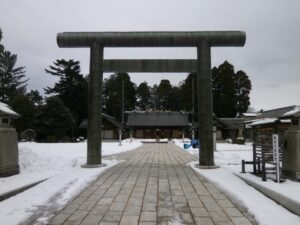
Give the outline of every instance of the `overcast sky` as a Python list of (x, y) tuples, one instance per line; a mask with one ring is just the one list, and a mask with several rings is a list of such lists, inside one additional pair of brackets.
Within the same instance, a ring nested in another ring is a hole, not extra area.
[[(47, 86), (52, 86), (56, 79), (43, 71), (54, 61), (59, 58), (80, 60), (83, 74), (87, 74), (89, 69), (89, 49), (58, 48), (56, 41), (56, 33), (70, 31), (192, 31), (215, 30), (241, 30), (246, 32), (248, 38), (244, 47), (212, 48), (212, 66), (217, 66), (226, 60), (233, 64), (236, 70), (244, 70), (252, 81), (251, 104), (256, 110), (263, 109), (269, 109), (291, 105), (300, 105), (300, 0), (294, 0), (253, 0), (249, 1), (243, 0), (206, 0), (147, 0), (43, 0), (0, 0), (0, 26), (4, 36), (2, 40), (6, 49), (18, 55), (18, 65), (26, 67), (26, 75), (30, 78), (28, 88), (41, 90)], [(175, 58), (196, 59), (196, 48), (161, 48), (147, 49), (143, 48), (127, 49), (114, 48), (116, 49), (105, 49), (105, 58), (137, 58), (170, 59)], [(130, 74), (132, 80), (138, 84), (145, 80), (150, 84), (159, 83), (161, 79), (168, 78), (174, 86), (185, 78), (188, 74), (153, 74), (141, 73), (139, 74)]]

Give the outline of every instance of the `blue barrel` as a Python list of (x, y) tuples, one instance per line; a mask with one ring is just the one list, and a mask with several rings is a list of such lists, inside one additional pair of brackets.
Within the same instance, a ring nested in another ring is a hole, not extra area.
[(184, 143), (183, 147), (185, 148), (183, 149), (187, 149), (191, 146), (188, 144)]

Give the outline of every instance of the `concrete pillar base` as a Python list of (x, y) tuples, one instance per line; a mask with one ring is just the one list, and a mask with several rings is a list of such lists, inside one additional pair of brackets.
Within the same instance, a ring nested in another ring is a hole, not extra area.
[(283, 169), (282, 174), (282, 176), (285, 178), (290, 178), (288, 179), (299, 181), (300, 183), (300, 172), (294, 171), (284, 171)]
[(201, 169), (216, 169), (221, 167), (215, 165), (209, 166), (205, 166), (197, 164), (195, 164), (195, 167)]
[(17, 134), (14, 128), (0, 128), (0, 177), (4, 177), (14, 175), (19, 173), (18, 155), (19, 155), (18, 149), (18, 145)]
[(287, 178), (300, 181), (300, 127), (298, 126), (291, 126), (285, 133), (286, 142), (287, 148), (282, 151), (282, 175)]
[(107, 166), (107, 164), (103, 163), (99, 164), (92, 165), (84, 164), (80, 166), (83, 168), (98, 168)]

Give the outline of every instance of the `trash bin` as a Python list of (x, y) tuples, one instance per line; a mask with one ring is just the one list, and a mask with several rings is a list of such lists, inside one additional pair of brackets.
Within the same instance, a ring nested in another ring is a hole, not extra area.
[(185, 148), (183, 149), (187, 149), (191, 146), (188, 144), (184, 143), (183, 147)]

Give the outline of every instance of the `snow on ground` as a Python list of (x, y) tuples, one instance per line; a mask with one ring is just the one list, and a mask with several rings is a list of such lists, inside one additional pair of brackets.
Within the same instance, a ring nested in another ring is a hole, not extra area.
[[(200, 170), (194, 167), (195, 162), (189, 164), (199, 173), (207, 178), (212, 182), (216, 184), (225, 192), (246, 207), (259, 223), (263, 225), (279, 225), (283, 224), (296, 225), (300, 224), (300, 217), (288, 211), (247, 184), (234, 174), (237, 174), (266, 187), (287, 197), (299, 202), (300, 204), (300, 197), (299, 193), (300, 187), (300, 183), (289, 180), (287, 180), (283, 183), (277, 183), (272, 180), (268, 180), (267, 182), (263, 182), (260, 177), (255, 176), (249, 173), (245, 174), (241, 174), (241, 160), (252, 161), (252, 144), (248, 143), (241, 145), (225, 143), (217, 143), (217, 151), (214, 152), (215, 160), (215, 164), (220, 166), (220, 169), (208, 170)], [(198, 149), (189, 148), (184, 150), (198, 157), (199, 154)], [(183, 144), (182, 140), (174, 140), (175, 144), (183, 149)], [(252, 170), (252, 165), (246, 165), (246, 171), (251, 172)], [(189, 143), (190, 139), (186, 139), (183, 143)]]
[(192, 163), (190, 163), (191, 167), (200, 174), (204, 176), (209, 180), (214, 183), (218, 186), (226, 193), (233, 198), (235, 202), (239, 202), (239, 203), (247, 208), (250, 214), (254, 216), (255, 220), (261, 225), (281, 225), (285, 224), (292, 225), (300, 225), (300, 217), (290, 212), (267, 197), (255, 189), (248, 185), (229, 170), (222, 167), (218, 169), (208, 170), (199, 169), (195, 168), (195, 162)]
[[(215, 164), (220, 166), (231, 165), (240, 165), (242, 159), (249, 161), (252, 160), (252, 143), (247, 143), (244, 145), (233, 144), (225, 143), (217, 143), (217, 151), (214, 152), (215, 160)], [(198, 157), (199, 153), (198, 148), (194, 150), (191, 146), (189, 149), (183, 149), (186, 151)], [(173, 139), (174, 143), (181, 148), (183, 148), (183, 144), (182, 139)], [(190, 140), (185, 138), (184, 143), (190, 144)]]
[[(106, 169), (115, 165), (119, 162), (115, 160), (103, 160), (107, 167), (88, 169), (80, 167), (86, 162), (87, 143), (53, 143), (55, 144), (31, 143), (26, 143), (19, 143), (19, 162), (21, 173), (17, 175), (5, 178), (0, 178), (0, 195), (17, 188), (45, 179), (48, 179), (34, 187), (27, 190), (0, 203), (0, 224), (7, 224), (12, 225), (17, 224), (29, 218), (32, 214), (37, 212), (42, 206), (44, 212), (46, 207), (55, 207), (60, 208), (70, 199), (80, 192), (88, 184), (94, 180)], [(118, 142), (102, 142), (102, 153), (104, 156), (127, 151), (138, 147), (143, 144), (139, 141), (134, 140), (131, 144), (129, 140), (124, 140), (121, 147)]]

